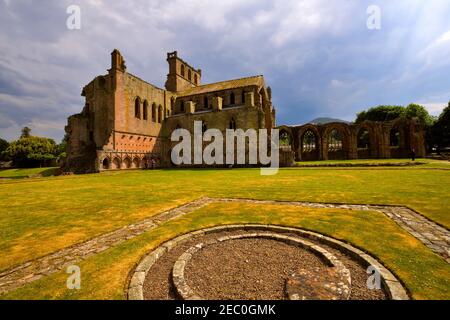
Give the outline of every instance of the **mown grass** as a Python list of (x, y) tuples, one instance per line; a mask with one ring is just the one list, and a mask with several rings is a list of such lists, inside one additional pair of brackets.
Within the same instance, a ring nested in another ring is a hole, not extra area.
[[(449, 228), (450, 224), (449, 208), (450, 170), (439, 170), (433, 162), (420, 167), (360, 168), (294, 168), (282, 169), (275, 176), (261, 176), (259, 169), (183, 170), (123, 171), (100, 174), (0, 181), (0, 271), (14, 266), (145, 218), (203, 196), (323, 202), (406, 205), (435, 221)], [(357, 218), (366, 214), (349, 216), (338, 214), (325, 215), (308, 213), (309, 220), (299, 220), (299, 214), (287, 214), (285, 210), (267, 210), (262, 207), (245, 210), (238, 205), (233, 214), (221, 207), (205, 213), (201, 210), (189, 216), (191, 220), (178, 219), (142, 236), (81, 263), (88, 283), (79, 293), (55, 287), (66, 275), (62, 273), (43, 279), (7, 296), (12, 297), (29, 297), (35, 294), (37, 298), (69, 298), (73, 297), (98, 298), (120, 298), (123, 291), (124, 277), (138, 257), (165, 239), (200, 227), (231, 222), (257, 222), (292, 225), (309, 228), (348, 240), (377, 255), (395, 271), (400, 270), (399, 276), (411, 282), (408, 286), (417, 298), (448, 297), (448, 275), (439, 261), (444, 261), (398, 228), (394, 230), (384, 226), (389, 220), (379, 218), (375, 228), (369, 223), (358, 222)], [(423, 277), (436, 272), (429, 289), (421, 287), (429, 283)], [(413, 248), (411, 256), (403, 250)], [(407, 271), (411, 264), (417, 266)], [(111, 279), (110, 286), (105, 279)]]
[(381, 169), (305, 169), (293, 168), (280, 170), (275, 176), (261, 176), (259, 169), (207, 170), (167, 170), (116, 172), (101, 174), (4, 181), (0, 183), (0, 252), (0, 271), (16, 265), (153, 215), (161, 211), (203, 196), (325, 202), (406, 205), (449, 228), (450, 224), (449, 208), (450, 170)]
[(125, 299), (124, 288), (126, 287), (128, 274), (141, 257), (165, 241), (177, 235), (211, 226), (236, 223), (259, 223), (301, 227), (326, 234), (351, 243), (375, 255), (401, 279), (415, 299), (450, 299), (450, 268), (446, 262), (404, 231), (391, 220), (379, 212), (363, 211), (352, 211), (340, 209), (314, 209), (283, 205), (264, 205), (237, 203), (214, 203), (196, 211), (166, 223), (152, 231), (148, 232), (79, 263), (81, 270), (81, 290), (67, 290), (66, 285), (67, 275), (64, 270), (1, 296), (0, 299)]
[(362, 166), (371, 165), (384, 166), (382, 165), (396, 164), (400, 165), (405, 164), (412, 164), (412, 165), (420, 163), (416, 168), (437, 168), (450, 169), (450, 161), (430, 159), (424, 158), (417, 158), (414, 162), (410, 159), (406, 159), (363, 159), (341, 160), (310, 161), (303, 161), (295, 162), (300, 166), (317, 166), (324, 165), (322, 166), (331, 165), (348, 165), (356, 166), (360, 165)]
[(42, 168), (20, 168), (8, 169), (0, 170), (0, 178), (15, 179), (21, 179), (30, 177), (35, 176), (48, 177), (56, 175), (59, 172), (59, 168), (55, 167), (46, 167)]

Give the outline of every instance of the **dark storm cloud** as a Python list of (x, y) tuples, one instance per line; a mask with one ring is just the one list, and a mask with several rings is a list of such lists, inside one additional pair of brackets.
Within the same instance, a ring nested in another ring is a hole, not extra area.
[[(363, 108), (379, 104), (406, 104), (412, 102), (424, 103), (436, 114), (450, 98), (449, 72), (450, 60), (450, 3), (444, 0), (426, 1), (376, 1), (382, 11), (382, 27), (377, 32), (366, 28), (366, 9), (373, 1), (284, 0), (280, 1), (258, 0), (242, 1), (238, 0), (218, 1), (195, 0), (111, 1), (94, 0), (76, 1), (0, 0), (0, 136), (10, 139), (15, 138), (23, 125), (31, 126), (35, 134), (48, 135), (60, 140), (67, 116), (80, 111), (84, 102), (80, 94), (82, 87), (98, 74), (104, 74), (109, 67), (109, 56), (113, 48), (120, 49), (125, 58), (130, 72), (162, 88), (167, 72), (165, 52), (177, 50), (184, 59), (203, 70), (203, 83), (264, 73), (267, 82), (272, 88), (278, 123), (298, 124), (319, 116), (340, 117), (350, 121)], [(81, 6), (82, 29), (73, 31), (66, 28), (66, 7), (72, 4)]]

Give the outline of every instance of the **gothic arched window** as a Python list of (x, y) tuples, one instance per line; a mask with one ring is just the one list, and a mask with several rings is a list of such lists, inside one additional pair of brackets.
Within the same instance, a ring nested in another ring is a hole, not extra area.
[(329, 151), (333, 151), (342, 150), (343, 146), (343, 137), (341, 133), (336, 129), (332, 129), (329, 135), (328, 140), (328, 147)]
[(138, 96), (135, 100), (135, 116), (136, 118), (140, 118), (140, 99)]
[(369, 132), (367, 129), (363, 128), (359, 130), (357, 137), (357, 148), (360, 149), (369, 149), (370, 147), (370, 137)]
[(312, 130), (308, 130), (303, 134), (302, 141), (302, 151), (305, 152), (312, 152), (316, 150), (317, 146), (316, 137), (313, 131)]

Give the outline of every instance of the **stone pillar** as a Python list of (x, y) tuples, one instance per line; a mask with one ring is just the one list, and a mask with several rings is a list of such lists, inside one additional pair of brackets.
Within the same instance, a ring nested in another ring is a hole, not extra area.
[(254, 97), (254, 92), (246, 92), (245, 95), (245, 106), (248, 107), (253, 107), (255, 106)]
[(321, 142), (321, 146), (320, 150), (321, 154), (319, 155), (319, 159), (322, 160), (328, 160), (328, 141), (327, 137), (324, 138), (322, 132), (322, 136), (320, 140)]
[(348, 136), (348, 146), (347, 144), (348, 152), (348, 159), (357, 159), (358, 157), (357, 141), (357, 137), (352, 130)]
[(185, 109), (187, 114), (191, 114), (195, 112), (195, 103), (192, 101), (189, 101), (185, 102), (185, 108), (187, 109)]
[(220, 111), (222, 110), (223, 102), (223, 98), (221, 97), (213, 97), (212, 102), (212, 107), (213, 111)]

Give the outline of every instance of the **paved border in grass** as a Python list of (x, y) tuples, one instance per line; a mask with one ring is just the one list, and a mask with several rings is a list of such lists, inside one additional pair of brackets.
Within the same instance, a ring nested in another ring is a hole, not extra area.
[(29, 283), (56, 272), (67, 266), (99, 253), (127, 240), (131, 239), (168, 221), (198, 209), (208, 204), (216, 202), (232, 202), (260, 204), (280, 204), (313, 208), (330, 208), (366, 211), (378, 211), (395, 221), (398, 225), (420, 241), (430, 249), (441, 256), (450, 264), (450, 232), (432, 221), (406, 207), (400, 206), (343, 204), (303, 202), (296, 202), (265, 200), (219, 198), (209, 198), (205, 197), (193, 201), (176, 208), (165, 211), (155, 216), (105, 234), (82, 243), (74, 245), (0, 273), (0, 293), (8, 292)]

